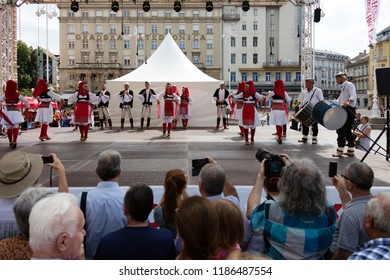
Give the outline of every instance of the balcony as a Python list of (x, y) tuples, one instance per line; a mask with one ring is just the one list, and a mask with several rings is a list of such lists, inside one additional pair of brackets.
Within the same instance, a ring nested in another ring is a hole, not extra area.
[(383, 61), (387, 61), (388, 60), (387, 56), (378, 56), (377, 58), (377, 62)]
[(98, 63), (84, 62), (86, 63), (81, 62), (77, 62), (75, 66), (77, 67), (75, 68), (106, 68), (104, 69), (111, 68), (118, 68), (120, 67), (120, 63)]
[(300, 67), (300, 63), (298, 62), (273, 62), (275, 63), (268, 62), (264, 62), (263, 65), (264, 68), (269, 67)]
[(239, 21), (240, 19), (240, 14), (223, 14), (222, 19), (225, 21)]

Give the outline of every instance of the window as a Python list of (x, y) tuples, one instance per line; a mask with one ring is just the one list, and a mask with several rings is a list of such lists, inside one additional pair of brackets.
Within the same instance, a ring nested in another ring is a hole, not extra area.
[(87, 56), (82, 56), (82, 58), (81, 62), (84, 63), (89, 63), (89, 57)]
[(82, 24), (82, 33), (88, 33), (88, 24)]
[(271, 72), (266, 72), (265, 74), (266, 82), (270, 82), (271, 80)]
[(95, 12), (95, 16), (98, 17), (102, 17), (103, 15), (103, 14), (102, 10), (96, 10)]
[(179, 13), (179, 17), (185, 17), (185, 11), (180, 11)]
[(193, 27), (193, 31), (192, 29), (193, 34), (199, 34), (199, 24), (194, 24)]
[(138, 41), (138, 49), (144, 49), (144, 40), (140, 39)]
[(110, 24), (109, 27), (109, 33), (112, 34), (116, 34), (116, 24)]
[(95, 33), (99, 33), (99, 34), (103, 33), (103, 25), (100, 23), (96, 23), (95, 26)]
[(143, 18), (144, 16), (144, 12), (142, 11), (137, 11), (137, 17), (139, 18)]
[(157, 40), (152, 40), (151, 43), (151, 49), (157, 49), (158, 48), (158, 44)]
[(256, 20), (253, 24), (253, 29), (254, 31), (258, 30), (258, 23)]
[(123, 13), (123, 17), (130, 17), (130, 11), (128, 10), (124, 10)]
[(199, 11), (196, 11), (196, 10), (192, 12), (192, 16), (195, 17), (199, 17)]
[(110, 59), (110, 63), (116, 63), (117, 62), (117, 58), (115, 56), (111, 56)]
[(209, 24), (206, 26), (206, 33), (209, 34), (213, 34), (214, 33), (213, 30), (213, 25)]
[(242, 64), (246, 64), (247, 62), (247, 54), (245, 53), (243, 54), (242, 55)]
[(200, 45), (199, 40), (193, 40), (192, 45), (193, 49), (199, 49)]
[(252, 81), (254, 82), (258, 82), (258, 72), (252, 72)]
[(71, 81), (75, 80), (75, 74), (69, 74), (69, 80), (73, 80)]
[(246, 47), (247, 45), (247, 37), (242, 37), (242, 47)]
[(236, 54), (234, 53), (232, 53), (230, 59), (231, 60), (231, 64), (236, 64)]
[(73, 34), (75, 33), (75, 28), (74, 24), (68, 24), (67, 27), (67, 32)]
[(298, 81), (301, 81), (301, 73), (300, 72), (296, 72), (296, 79), (294, 80)]
[(183, 49), (181, 50), (185, 49), (185, 40), (179, 40), (179, 44), (178, 44), (180, 49)]
[(209, 49), (213, 49), (213, 40), (207, 40), (206, 44), (206, 48)]
[(258, 37), (253, 37), (253, 47), (257, 47), (258, 45)]
[(254, 16), (258, 16), (258, 9), (256, 8), (254, 9), (253, 10), (253, 14)]
[(206, 58), (206, 66), (213, 66), (213, 55), (207, 55)]
[(74, 49), (75, 47), (75, 42), (73, 40), (69, 40), (68, 43), (68, 49)]
[(180, 24), (179, 27), (179, 34), (185, 34), (185, 24)]
[(275, 16), (275, 10), (270, 10), (270, 14), (271, 16)]
[(141, 25), (142, 24), (138, 25), (137, 29), (137, 33), (140, 34), (145, 33), (145, 26), (143, 24)]
[(236, 45), (236, 38), (234, 37), (230, 37), (231, 47), (235, 47)]
[(171, 17), (171, 11), (170, 10), (166, 10), (164, 13), (165, 17)]
[(144, 65), (144, 59), (142, 58), (138, 58), (137, 63), (138, 66), (142, 65), (143, 63)]
[(151, 17), (158, 17), (158, 12), (156, 11), (151, 11)]
[(245, 31), (246, 31), (247, 27), (247, 26), (246, 22), (243, 22), (242, 25), (242, 30)]
[(259, 54), (255, 53), (253, 55), (253, 64), (257, 64), (258, 62), (258, 55)]
[(68, 17), (74, 17), (74, 14), (76, 14), (72, 11), (68, 11)]
[(124, 41), (123, 39), (123, 48), (126, 49), (130, 49), (131, 47), (130, 40), (129, 39), (125, 39)]
[(115, 39), (111, 39), (110, 42), (110, 49), (116, 49), (117, 47), (117, 41)]
[(165, 35), (169, 33), (172, 34), (172, 26), (170, 25), (165, 25), (164, 29), (164, 33)]
[(234, 71), (230, 73), (230, 81), (232, 82), (236, 82), (236, 71), (235, 73)]
[(243, 72), (241, 73), (242, 81), (247, 81), (247, 72)]
[(102, 63), (103, 59), (101, 56), (97, 56), (95, 62), (99, 64)]
[(276, 72), (275, 75), (275, 80), (280, 80), (281, 78), (281, 72)]
[(195, 54), (197, 55), (193, 55), (192, 58), (192, 62), (195, 64), (199, 64), (200, 63), (200, 59), (199, 55)]
[(130, 66), (130, 58), (124, 58), (124, 65), (126, 66)]
[(82, 48), (84, 49), (88, 49), (89, 46), (88, 45), (89, 41), (87, 37), (83, 37), (82, 42)]
[(158, 29), (157, 24), (152, 24), (151, 27), (151, 33), (155, 34), (158, 33)]
[(123, 29), (124, 34), (131, 34), (131, 29), (130, 25), (125, 25), (124, 24)]
[(75, 58), (72, 56), (71, 55), (68, 59), (68, 65), (70, 66), (74, 66), (75, 64)]
[(89, 16), (89, 12), (87, 11), (82, 11), (82, 17), (88, 17)]
[(116, 17), (116, 13), (111, 10), (110, 13), (110, 17), (112, 18)]
[(103, 48), (103, 44), (101, 39), (97, 39), (96, 42), (96, 49), (102, 49)]

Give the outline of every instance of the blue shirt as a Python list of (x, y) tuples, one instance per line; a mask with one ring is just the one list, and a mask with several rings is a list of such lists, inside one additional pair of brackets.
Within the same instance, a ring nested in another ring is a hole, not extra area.
[[(126, 191), (120, 188), (117, 182), (109, 181), (103, 181), (98, 183), (97, 188), (88, 191), (86, 207), (86, 221), (87, 225), (86, 232), (86, 249), (85, 253), (86, 259), (93, 259), (98, 245), (101, 239), (106, 235), (111, 232), (118, 230), (126, 225), (126, 218), (123, 213), (123, 206), (124, 196)], [(81, 198), (81, 192), (78, 197), (79, 203)]]
[(371, 240), (370, 240), (362, 245), (357, 252), (353, 253), (348, 259), (349, 260), (390, 260), (390, 237), (386, 237), (388, 238), (379, 238)]
[(231, 195), (227, 196), (224, 196), (222, 192), (221, 194), (213, 196), (208, 196), (207, 199), (209, 200), (224, 199), (229, 200), (233, 202), (240, 208), (240, 204), (239, 199), (235, 196)]

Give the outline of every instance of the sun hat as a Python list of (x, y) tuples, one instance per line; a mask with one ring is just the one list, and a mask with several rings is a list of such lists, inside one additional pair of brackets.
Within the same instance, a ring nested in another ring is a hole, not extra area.
[(336, 77), (340, 76), (345, 78), (346, 80), (348, 78), (347, 74), (344, 72), (340, 72), (336, 74), (335, 77)]
[(43, 163), (41, 155), (37, 154), (27, 153), (23, 151), (18, 150), (12, 151), (4, 155), (0, 160), (0, 197), (5, 198), (10, 198), (15, 197), (19, 195), (26, 189), (31, 186), (36, 182), (40, 175), (42, 171), (43, 167)]

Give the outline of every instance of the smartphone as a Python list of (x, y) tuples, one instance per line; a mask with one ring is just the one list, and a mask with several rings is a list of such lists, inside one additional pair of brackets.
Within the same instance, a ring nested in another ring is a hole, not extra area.
[(329, 167), (328, 176), (332, 178), (337, 175), (337, 162), (329, 162)]
[(54, 162), (53, 157), (50, 155), (46, 156), (42, 155), (42, 158), (43, 164), (52, 163)]
[(208, 163), (209, 163), (209, 160), (206, 158), (202, 159), (193, 159), (192, 162), (192, 176), (198, 176), (202, 167)]

